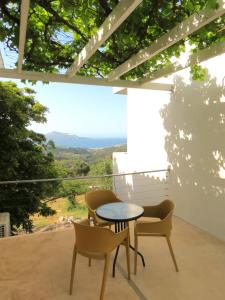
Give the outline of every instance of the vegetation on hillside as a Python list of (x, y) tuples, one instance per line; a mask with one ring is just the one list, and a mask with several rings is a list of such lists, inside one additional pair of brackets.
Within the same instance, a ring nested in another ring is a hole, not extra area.
[[(112, 174), (112, 152), (126, 152), (126, 145), (125, 145), (111, 147), (98, 149), (91, 149), (69, 148), (68, 149), (62, 148), (55, 148), (52, 150), (55, 158), (55, 163), (57, 167), (59, 176), (62, 177), (76, 177), (89, 175), (90, 176), (99, 176), (108, 175)], [(65, 196), (68, 194), (74, 194), (73, 189), (75, 183), (82, 187), (81, 191), (85, 191), (92, 186), (104, 188), (112, 188), (112, 180), (111, 176), (106, 178), (86, 179), (85, 180), (67, 181), (63, 182), (61, 188), (61, 193), (59, 193), (59, 197)], [(77, 187), (76, 190), (80, 190)], [(82, 194), (80, 192), (76, 194)]]
[(86, 175), (100, 178), (97, 178), (63, 181), (58, 192), (55, 196), (45, 199), (53, 210), (56, 210), (56, 214), (46, 218), (35, 215), (33, 219), (34, 226), (37, 230), (40, 227), (56, 224), (60, 226), (61, 222), (60, 220), (63, 219), (67, 220), (68, 217), (78, 218), (87, 216), (87, 210), (82, 195), (87, 191), (94, 188), (105, 188), (112, 189), (112, 177), (101, 178), (101, 176), (112, 174), (112, 152), (126, 151), (126, 145), (121, 145), (107, 148), (97, 149), (89, 149), (71, 148), (67, 149), (63, 148), (55, 148), (53, 151), (58, 172), (61, 177), (72, 177), (81, 176), (85, 178)]
[(76, 203), (71, 206), (71, 202), (66, 197), (62, 198), (59, 198), (49, 203), (50, 206), (56, 213), (53, 215), (45, 217), (38, 214), (36, 214), (32, 217), (33, 227), (34, 225), (34, 230), (42, 230), (44, 226), (45, 230), (49, 225), (51, 226), (55, 224), (63, 224), (64, 220), (65, 222), (67, 218), (71, 218), (77, 219), (87, 217), (87, 210), (84, 199), (84, 195), (80, 195), (76, 197)]
[(101, 159), (105, 159), (109, 157), (112, 157), (112, 153), (115, 152), (124, 152), (128, 151), (126, 145), (118, 145), (120, 146), (116, 146), (110, 147), (97, 149), (77, 148), (63, 148), (57, 147), (52, 150), (53, 153), (56, 160), (61, 161), (61, 160), (70, 161), (78, 159), (81, 159), (85, 161), (90, 164), (96, 162)]

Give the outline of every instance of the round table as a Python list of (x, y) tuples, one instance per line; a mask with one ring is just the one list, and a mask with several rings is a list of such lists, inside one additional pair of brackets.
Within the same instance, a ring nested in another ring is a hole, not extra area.
[[(144, 213), (144, 209), (140, 206), (135, 204), (123, 202), (114, 202), (116, 203), (111, 203), (102, 205), (98, 207), (96, 211), (96, 215), (100, 218), (107, 221), (112, 222), (115, 224), (115, 231), (116, 233), (128, 227), (128, 222), (140, 218)], [(115, 266), (119, 249), (119, 246), (118, 246), (114, 260), (113, 265), (113, 277), (115, 277)], [(143, 266), (145, 266), (145, 263), (143, 255), (139, 252), (138, 251), (138, 255), (141, 256)], [(130, 245), (130, 249), (134, 250), (134, 247)]]

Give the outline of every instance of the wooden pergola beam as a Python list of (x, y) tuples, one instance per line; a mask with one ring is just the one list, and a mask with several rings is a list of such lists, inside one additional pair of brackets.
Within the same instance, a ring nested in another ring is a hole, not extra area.
[(19, 79), (39, 81), (54, 82), (64, 83), (79, 84), (91, 85), (102, 86), (117, 87), (132, 88), (149, 89), (167, 91), (172, 91), (173, 84), (156, 83), (152, 83), (147, 86), (149, 87), (142, 87), (139, 82), (140, 81), (136, 81), (116, 80), (110, 83), (107, 79), (91, 77), (77, 76), (73, 76), (72, 78), (68, 78), (68, 76), (63, 74), (59, 74), (45, 73), (29, 71), (22, 71), (18, 73), (17, 69), (11, 70), (13, 69), (0, 69), (0, 77), (6, 78), (10, 78)]
[(18, 60), (18, 64), (17, 69), (19, 73), (22, 71), (22, 67), (23, 61), (24, 51), (26, 38), (27, 26), (28, 16), (29, 10), (30, 0), (22, 0), (21, 4), (20, 23), (19, 41)]
[(196, 53), (190, 56), (186, 64), (176, 63), (175, 63), (156, 72), (155, 72), (144, 78), (139, 81), (142, 86), (143, 87), (147, 87), (149, 83), (150, 83), (154, 80), (155, 80), (164, 76), (167, 76), (171, 74), (179, 71), (189, 67), (197, 63), (200, 63), (216, 56), (225, 53), (225, 41), (223, 41), (210, 47), (203, 50), (200, 50)]
[(98, 30), (82, 50), (69, 69), (68, 68), (67, 75), (71, 78), (85, 63), (97, 50), (110, 36), (121, 24), (134, 10), (143, 0), (121, 0), (112, 12), (106, 19)]
[(4, 69), (4, 61), (0, 50), (0, 68)]
[(176, 26), (170, 31), (158, 39), (153, 42), (150, 46), (146, 48), (141, 50), (115, 69), (108, 75), (108, 79), (112, 81), (113, 80), (117, 79), (122, 75), (133, 69), (144, 62), (150, 59), (159, 53), (181, 40), (185, 37), (191, 34), (212, 21), (219, 17), (225, 13), (225, 0), (218, 0), (218, 9), (214, 10), (210, 9), (205, 9), (198, 13), (194, 14), (184, 21)]

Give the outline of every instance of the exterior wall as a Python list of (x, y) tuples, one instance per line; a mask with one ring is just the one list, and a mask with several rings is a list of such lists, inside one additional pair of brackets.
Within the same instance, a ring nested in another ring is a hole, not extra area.
[[(128, 91), (128, 151), (125, 162), (121, 163), (122, 158), (115, 154), (114, 159), (114, 170), (121, 172), (147, 170), (166, 168), (169, 164), (172, 169), (169, 182), (169, 194), (176, 204), (176, 215), (196, 226), (216, 236), (221, 239), (225, 240), (225, 114), (225, 90), (224, 86), (225, 78), (225, 54), (207, 61), (201, 65), (208, 68), (208, 75), (204, 82), (190, 80), (190, 73), (188, 69), (175, 74), (174, 79), (175, 86), (173, 93), (146, 91), (133, 89)], [(135, 189), (133, 179), (129, 179), (128, 182), (124, 181), (117, 182), (117, 188), (122, 189), (127, 185), (128, 200), (153, 203), (150, 194), (142, 198), (141, 194), (132, 198), (132, 193)], [(143, 180), (144, 185), (150, 184)]]
[(170, 103), (165, 108), (163, 112), (164, 124), (167, 134), (165, 145), (169, 161), (172, 167), (170, 186), (170, 193), (176, 204), (176, 214), (180, 217), (194, 225), (216, 236), (221, 239), (225, 240), (225, 129), (225, 91), (224, 86), (225, 54), (207, 61), (202, 65), (208, 69), (207, 79), (203, 82), (189, 80), (189, 73), (185, 71), (179, 73), (174, 77), (175, 87), (174, 91), (171, 95)]
[(10, 215), (7, 211), (6, 213), (0, 213), (0, 238), (3, 237), (9, 236), (11, 235), (10, 220)]
[[(128, 89), (128, 127), (128, 136), (127, 153), (114, 153), (113, 159), (114, 173), (123, 173), (167, 169), (168, 165), (166, 152), (164, 148), (164, 137), (166, 133), (163, 127), (162, 118), (159, 117), (160, 110), (169, 100), (170, 93), (166, 92), (161, 92), (132, 89)], [(153, 204), (168, 198), (167, 172), (158, 172), (156, 173), (149, 173), (133, 175), (128, 175), (114, 178), (114, 189), (118, 196), (125, 201), (133, 202), (143, 205)]]
[(127, 129), (127, 146), (129, 157), (132, 162), (132, 166), (136, 171), (160, 169), (166, 169), (168, 164), (166, 152), (164, 148), (164, 137), (166, 132), (163, 126), (163, 121), (160, 116), (160, 112), (164, 105), (168, 103), (170, 95), (169, 92), (128, 89), (128, 114), (127, 118), (128, 122)]

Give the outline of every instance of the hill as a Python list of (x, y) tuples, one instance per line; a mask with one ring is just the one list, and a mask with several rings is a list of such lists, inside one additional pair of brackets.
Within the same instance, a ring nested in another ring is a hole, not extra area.
[(97, 149), (77, 148), (64, 148), (56, 147), (53, 152), (54, 156), (56, 160), (67, 160), (82, 159), (87, 162), (89, 163), (93, 163), (102, 159), (111, 158), (113, 152), (126, 152), (127, 150), (127, 146), (125, 145), (122, 145), (118, 146), (114, 146), (105, 148)]
[(55, 143), (56, 147), (71, 148), (98, 148), (113, 147), (111, 146), (126, 144), (126, 138), (98, 138), (80, 137), (74, 134), (63, 133), (54, 131), (54, 132), (47, 133), (46, 136), (47, 140), (51, 140)]

